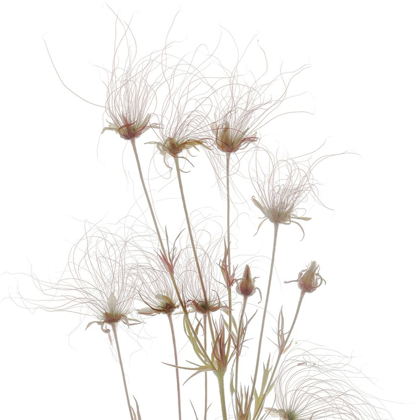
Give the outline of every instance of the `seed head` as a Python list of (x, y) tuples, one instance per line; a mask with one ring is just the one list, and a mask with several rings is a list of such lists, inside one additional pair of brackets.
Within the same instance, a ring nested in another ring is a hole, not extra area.
[(149, 142), (155, 144), (159, 152), (163, 155), (165, 165), (170, 168), (169, 156), (176, 159), (182, 158), (187, 159), (184, 152), (191, 156), (192, 149), (199, 150), (198, 146), (208, 147), (206, 144), (209, 138), (210, 133), (207, 108), (211, 105), (208, 93), (208, 81), (202, 73), (208, 64), (206, 59), (202, 62), (197, 61), (201, 54), (199, 48), (192, 53), (191, 57), (184, 56), (180, 58), (174, 53), (168, 54), (169, 47), (167, 45), (161, 53), (160, 66), (164, 83), (162, 88), (165, 99), (162, 101), (159, 119), (158, 142)]
[(68, 259), (68, 263), (62, 277), (55, 283), (45, 282), (32, 275), (34, 284), (46, 298), (35, 300), (23, 299), (31, 306), (53, 312), (59, 311), (76, 313), (83, 316), (93, 317), (96, 319), (89, 323), (86, 328), (93, 324), (99, 324), (104, 332), (110, 332), (105, 326), (122, 322), (127, 325), (134, 325), (140, 321), (130, 318), (130, 313), (134, 310), (133, 305), (137, 292), (137, 283), (129, 276), (130, 255), (128, 248), (128, 242), (119, 235), (113, 233), (102, 227), (87, 225), (85, 234), (72, 248)]
[[(276, 224), (281, 224), (288, 225), (292, 223), (297, 224), (301, 229), (304, 234), (303, 229), (298, 221), (309, 221), (311, 219), (302, 215), (302, 204), (306, 202), (311, 197), (317, 202), (325, 207), (319, 198), (318, 193), (317, 183), (314, 179), (313, 172), (316, 166), (324, 160), (335, 155), (327, 155), (312, 161), (305, 157), (297, 158), (278, 159), (269, 152), (255, 153), (255, 168), (251, 174), (251, 179), (256, 193), (256, 197), (252, 197), (252, 201), (257, 208), (263, 213), (264, 217), (260, 225), (266, 220)], [(263, 158), (268, 157), (268, 162)]]
[(226, 120), (220, 124), (216, 123), (212, 123), (211, 126), (212, 131), (215, 137), (216, 146), (220, 151), (228, 153), (234, 153), (241, 149), (245, 148), (251, 143), (257, 141), (257, 131), (250, 135), (249, 133), (249, 128), (235, 127), (230, 127), (230, 122)]
[(366, 378), (356, 369), (350, 365), (350, 360), (337, 352), (320, 348), (305, 350), (297, 348), (288, 352), (280, 367), (277, 378), (275, 407), (265, 408), (271, 417), (286, 420), (321, 420), (325, 419), (356, 420), (377, 420), (388, 418), (385, 414), (389, 414), (381, 405), (379, 400), (362, 391), (353, 382), (354, 380), (361, 381)]
[[(151, 128), (157, 128), (158, 124), (150, 122), (156, 106), (156, 93), (161, 85), (162, 78), (159, 72), (159, 64), (156, 58), (160, 53), (155, 53), (143, 58), (137, 58), (137, 46), (134, 37), (130, 42), (131, 31), (128, 25), (120, 20), (117, 21), (123, 25), (124, 32), (115, 49), (112, 67), (108, 74), (107, 89), (107, 95), (105, 103), (105, 111), (109, 126), (102, 131), (113, 130), (126, 140), (133, 140), (139, 137)], [(124, 65), (119, 64), (119, 56), (124, 56)], [(121, 51), (126, 44), (128, 51)]]
[[(165, 314), (169, 315), (175, 311), (180, 305), (171, 281), (171, 275), (177, 279), (179, 275), (177, 269), (180, 268), (176, 263), (178, 256), (172, 261), (173, 254), (168, 254), (169, 262), (164, 255), (149, 254), (147, 263), (139, 263), (131, 268), (131, 275), (135, 277), (139, 286), (138, 292), (140, 300), (147, 306), (136, 311), (142, 315), (150, 315)], [(178, 287), (181, 289), (182, 285), (178, 283)], [(147, 252), (143, 251), (144, 255)]]
[(179, 158), (183, 151), (186, 151), (189, 156), (193, 156), (191, 152), (191, 149), (198, 151), (198, 146), (207, 147), (203, 140), (181, 139), (177, 139), (169, 137), (162, 142), (149, 142), (149, 144), (155, 144), (157, 148), (160, 153), (164, 158), (165, 165), (170, 168), (168, 160), (168, 156), (172, 156), (174, 158)]

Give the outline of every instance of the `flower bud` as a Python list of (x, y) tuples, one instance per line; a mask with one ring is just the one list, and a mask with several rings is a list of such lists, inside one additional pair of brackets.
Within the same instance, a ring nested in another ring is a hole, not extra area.
[(300, 272), (297, 279), (298, 285), (301, 290), (306, 293), (311, 293), (321, 286), (323, 282), (326, 283), (319, 273), (320, 268), (316, 261), (312, 261), (307, 269)]
[(240, 295), (248, 297), (248, 296), (252, 296), (255, 292), (256, 291), (255, 284), (255, 280), (252, 278), (250, 268), (247, 264), (246, 266), (243, 275), (242, 279), (239, 280), (237, 284), (237, 291)]

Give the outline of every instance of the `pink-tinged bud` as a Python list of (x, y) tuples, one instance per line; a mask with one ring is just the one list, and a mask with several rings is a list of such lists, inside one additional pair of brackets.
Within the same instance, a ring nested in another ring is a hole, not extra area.
[(257, 289), (255, 287), (255, 280), (252, 278), (250, 268), (247, 264), (246, 266), (243, 275), (242, 279), (239, 280), (237, 284), (237, 291), (240, 295), (248, 297), (253, 295)]
[(297, 279), (298, 285), (301, 290), (306, 293), (311, 293), (321, 286), (325, 281), (319, 273), (320, 268), (318, 264), (314, 261), (312, 261), (307, 269), (300, 272)]

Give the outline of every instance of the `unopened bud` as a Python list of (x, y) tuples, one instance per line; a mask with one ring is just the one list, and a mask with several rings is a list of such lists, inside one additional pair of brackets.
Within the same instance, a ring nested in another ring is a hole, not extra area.
[(314, 261), (312, 261), (307, 269), (300, 272), (297, 279), (298, 285), (301, 290), (306, 293), (311, 293), (321, 286), (323, 282), (326, 283), (319, 273), (320, 268), (318, 264)]
[(243, 275), (242, 279), (239, 280), (237, 284), (237, 291), (240, 295), (248, 297), (248, 296), (252, 296), (255, 292), (256, 291), (255, 284), (255, 280), (252, 278), (250, 268), (247, 264), (246, 266)]

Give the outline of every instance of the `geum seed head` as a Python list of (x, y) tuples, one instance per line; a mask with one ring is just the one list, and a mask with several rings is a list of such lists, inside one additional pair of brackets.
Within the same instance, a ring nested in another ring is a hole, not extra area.
[(138, 266), (132, 270), (138, 280), (139, 286), (139, 294), (140, 300), (147, 306), (138, 310), (138, 314), (153, 316), (151, 315), (164, 314), (170, 315), (180, 306), (171, 282), (168, 271), (150, 266), (146, 267)]
[(308, 350), (296, 348), (287, 353), (281, 364), (278, 374), (275, 392), (276, 396), (274, 406), (266, 408), (266, 412), (272, 417), (284, 420), (322, 420), (326, 419), (337, 420), (382, 420), (389, 419), (389, 413), (382, 406), (379, 400), (362, 391), (358, 383), (367, 379), (360, 371), (350, 365), (351, 360), (338, 352), (322, 348), (315, 348)]
[[(156, 108), (156, 94), (162, 84), (162, 77), (160, 71), (160, 66), (157, 58), (161, 52), (156, 52), (142, 58), (137, 57), (137, 45), (129, 25), (117, 17), (117, 22), (123, 27), (123, 35), (117, 40), (111, 69), (108, 73), (108, 79), (106, 83), (107, 93), (105, 104), (105, 111), (109, 126), (104, 128), (103, 131), (110, 130), (114, 131), (126, 140), (134, 140), (151, 128), (157, 128), (158, 124), (150, 122)], [(119, 58), (120, 56), (124, 57), (121, 65)]]
[(198, 61), (201, 52), (197, 49), (191, 54), (180, 58), (168, 53), (168, 46), (163, 49), (160, 60), (161, 70), (164, 81), (162, 103), (159, 119), (158, 142), (149, 142), (155, 144), (159, 152), (164, 158), (164, 162), (167, 167), (171, 168), (169, 157), (188, 160), (187, 156), (193, 157), (193, 151), (198, 151), (199, 146), (207, 148), (210, 137), (210, 125), (208, 117), (211, 107), (209, 95), (209, 82), (202, 73), (208, 65), (208, 58)]
[(69, 255), (67, 267), (60, 279), (54, 283), (43, 281), (32, 275), (35, 286), (47, 297), (42, 299), (23, 299), (27, 306), (46, 310), (52, 312), (72, 312), (82, 316), (95, 317), (96, 319), (88, 324), (86, 328), (95, 323), (101, 326), (102, 330), (108, 334), (110, 330), (106, 326), (122, 322), (128, 326), (140, 323), (137, 319), (130, 318), (130, 313), (134, 310), (133, 305), (137, 292), (137, 286), (130, 276), (128, 270), (130, 254), (128, 250), (127, 241), (120, 236), (112, 233), (107, 229), (93, 225), (86, 225), (84, 236), (73, 246)]
[(257, 208), (263, 213), (264, 217), (260, 225), (266, 220), (278, 225), (281, 224), (288, 225), (292, 223), (297, 224), (304, 234), (303, 228), (298, 221), (308, 221), (311, 219), (300, 214), (303, 210), (301, 205), (306, 202), (311, 197), (317, 202), (325, 207), (318, 197), (318, 185), (313, 176), (313, 170), (322, 161), (334, 155), (323, 156), (312, 162), (306, 158), (289, 158), (280, 160), (267, 151), (268, 163), (260, 160), (260, 153), (256, 153), (255, 158), (256, 162), (254, 173), (250, 176), (257, 196), (252, 197), (252, 201)]
[[(209, 155), (212, 165), (218, 177), (218, 181), (223, 181), (226, 162), (225, 154), (235, 159), (235, 164), (241, 161), (240, 152), (257, 143), (261, 129), (274, 120), (285, 114), (297, 112), (295, 106), (291, 107), (287, 105), (288, 100), (298, 96), (289, 91), (294, 78), (308, 66), (304, 66), (294, 71), (288, 72), (283, 71), (282, 67), (274, 69), (268, 62), (265, 52), (256, 43), (254, 37), (242, 52), (240, 50), (233, 36), (229, 34), (234, 46), (222, 60), (215, 55), (216, 65), (213, 70), (215, 74), (220, 74), (216, 83), (212, 86), (213, 90), (211, 98), (214, 109), (210, 127), (212, 132), (212, 151)], [(258, 47), (258, 52), (251, 52), (254, 47)], [(230, 62), (226, 57), (231, 57), (234, 61)]]
[(225, 120), (221, 123), (211, 123), (211, 129), (215, 137), (215, 141), (217, 148), (223, 152), (228, 153), (234, 153), (241, 149), (246, 148), (249, 144), (258, 140), (257, 136), (257, 132), (252, 133), (254, 134), (249, 134), (249, 128), (245, 128), (239, 127), (240, 128), (231, 127), (229, 121)]
[(204, 285), (204, 290), (199, 281), (194, 257), (191, 247), (185, 248), (182, 257), (183, 261), (182, 266), (184, 270), (180, 274), (180, 278), (183, 285), (187, 302), (193, 311), (204, 314), (227, 308), (224, 302), (227, 292), (226, 283), (217, 261), (218, 257), (221, 253), (222, 240), (216, 240), (205, 245), (197, 243), (196, 249), (202, 273)]

